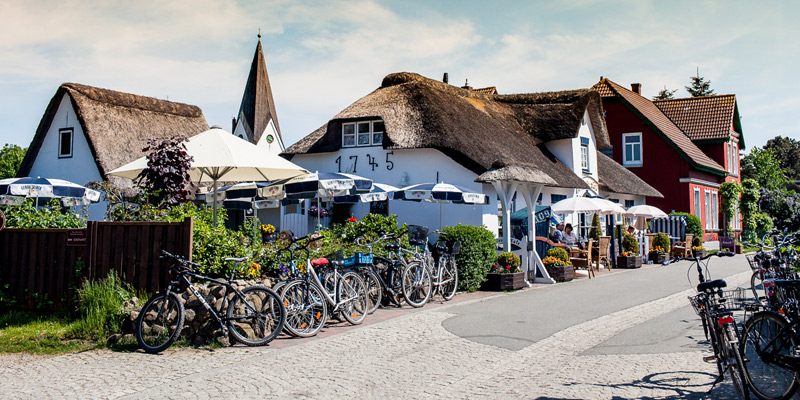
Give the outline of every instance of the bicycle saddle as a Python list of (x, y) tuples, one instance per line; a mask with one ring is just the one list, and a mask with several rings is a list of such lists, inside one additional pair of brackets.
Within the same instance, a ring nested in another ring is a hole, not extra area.
[(395, 251), (399, 249), (401, 245), (394, 243), (390, 244), (387, 244), (385, 247), (386, 250), (391, 251)]
[(319, 258), (311, 261), (311, 265), (315, 267), (323, 265), (327, 265), (329, 262), (329, 260), (325, 258)]
[(717, 279), (717, 280), (708, 281), (701, 283), (697, 285), (697, 290), (702, 292), (705, 291), (718, 288), (723, 288), (727, 286), (727, 282), (721, 279)]

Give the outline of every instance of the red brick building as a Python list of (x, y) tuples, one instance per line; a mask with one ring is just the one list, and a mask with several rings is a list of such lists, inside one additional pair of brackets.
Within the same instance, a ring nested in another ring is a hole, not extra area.
[[(719, 185), (726, 181), (739, 180), (739, 150), (745, 148), (735, 95), (722, 95), (653, 101), (641, 96), (641, 84), (632, 84), (630, 90), (608, 79), (602, 79), (592, 88), (601, 94), (611, 145), (610, 156), (663, 194), (664, 198), (647, 198), (647, 203), (660, 208), (666, 212), (688, 212), (699, 217), (706, 230), (705, 240), (716, 240), (719, 232), (724, 225), (720, 215)], [(737, 215), (731, 223), (735, 230), (741, 230), (741, 218)]]

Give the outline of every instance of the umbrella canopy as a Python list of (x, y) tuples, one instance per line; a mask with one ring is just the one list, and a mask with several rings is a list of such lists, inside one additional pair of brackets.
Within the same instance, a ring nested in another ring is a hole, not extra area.
[(398, 188), (390, 185), (378, 183), (374, 183), (371, 191), (367, 193), (353, 195), (337, 196), (333, 198), (334, 203), (351, 203), (385, 201), (392, 198), (393, 192), (399, 190)]
[[(195, 182), (213, 182), (216, 190), (216, 184), (218, 180), (235, 181), (269, 181), (288, 178), (309, 172), (279, 156), (264, 150), (251, 143), (215, 127), (188, 139), (185, 145), (188, 154), (194, 158), (191, 164), (190, 178)], [(143, 157), (110, 172), (110, 174), (133, 179), (137, 178), (143, 169), (147, 167), (147, 158)], [(214, 223), (216, 226), (216, 208), (217, 202), (214, 202)]]
[(284, 192), (288, 198), (328, 198), (343, 195), (366, 193), (372, 190), (373, 183), (371, 179), (349, 174), (341, 173), (316, 172), (308, 175), (294, 177), (282, 184)]
[(23, 178), (10, 178), (0, 180), (0, 204), (18, 204), (25, 198), (36, 198), (38, 203), (40, 198), (48, 202), (54, 198), (60, 199), (63, 205), (68, 207), (73, 206), (86, 205), (100, 201), (100, 192), (82, 186), (69, 181), (57, 179), (25, 177)]
[(626, 216), (652, 218), (667, 217), (667, 214), (661, 210), (653, 206), (647, 205), (637, 205), (629, 208), (625, 214)]
[(414, 185), (395, 191), (393, 198), (400, 200), (438, 202), (450, 202), (462, 204), (488, 204), (489, 200), (485, 194), (473, 192), (467, 189), (454, 185), (441, 182), (442, 183), (425, 183)]
[(601, 213), (605, 210), (610, 208), (610, 206), (605, 205), (596, 199), (585, 197), (574, 196), (557, 202), (557, 203), (551, 205), (551, 209), (553, 213), (561, 214), (584, 213)]
[(592, 197), (591, 199), (595, 202), (602, 207), (601, 214), (625, 214), (626, 210), (618, 203), (613, 202), (609, 200), (598, 197)]

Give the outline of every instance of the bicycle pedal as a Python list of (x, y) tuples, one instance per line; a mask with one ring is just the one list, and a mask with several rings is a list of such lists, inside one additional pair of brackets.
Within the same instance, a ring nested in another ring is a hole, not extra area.
[(716, 356), (712, 356), (714, 355), (710, 356), (703, 357), (703, 361), (709, 363), (716, 362)]

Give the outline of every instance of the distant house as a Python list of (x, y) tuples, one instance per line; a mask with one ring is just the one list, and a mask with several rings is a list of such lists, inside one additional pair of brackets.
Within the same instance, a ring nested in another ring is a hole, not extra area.
[[(495, 88), (477, 90), (457, 87), (410, 73), (398, 73), (386, 76), (378, 89), (358, 100), (336, 115), (320, 128), (286, 149), (283, 154), (308, 170), (349, 172), (371, 178), (375, 181), (401, 187), (419, 183), (441, 181), (458, 185), (488, 195), (491, 203), (485, 206), (447, 205), (442, 206), (443, 225), (467, 224), (484, 225), (500, 236), (498, 210), (507, 199), (511, 211), (527, 207), (521, 194), (523, 185), (532, 189), (523, 195), (532, 195), (536, 204), (547, 205), (567, 197), (586, 194), (601, 194), (618, 201), (642, 204), (647, 196), (659, 197), (659, 192), (597, 150), (609, 146), (600, 97), (596, 92), (586, 89), (556, 92), (509, 95), (498, 95)], [(440, 206), (433, 204), (392, 201), (389, 205), (390, 213), (397, 214), (401, 222), (425, 224), (438, 229)], [(356, 205), (352, 212), (359, 216), (362, 210)], [(502, 186), (505, 181), (521, 184)]]
[[(652, 101), (641, 96), (641, 84), (634, 84), (628, 89), (608, 79), (602, 79), (593, 88), (602, 96), (608, 130), (613, 150), (613, 159), (627, 168), (659, 191), (664, 194), (664, 198), (649, 198), (648, 203), (657, 206), (667, 212), (676, 211), (692, 213), (700, 218), (706, 230), (706, 240), (716, 240), (718, 233), (725, 222), (720, 220), (720, 202), (718, 190), (722, 182), (739, 179), (739, 150), (745, 147), (735, 95), (723, 95)], [(741, 217), (737, 214), (730, 224), (736, 230), (741, 230)]]
[[(73, 83), (64, 83), (59, 87), (46, 109), (23, 161), (18, 176), (36, 176), (65, 179), (83, 185), (93, 181), (108, 180), (121, 187), (131, 188), (131, 180), (106, 175), (111, 171), (144, 155), (142, 151), (150, 139), (174, 137), (188, 137), (209, 129), (200, 107)], [(107, 205), (102, 202), (89, 207), (90, 219), (102, 221)]]
[(241, 103), (237, 116), (232, 122), (232, 133), (277, 155), (285, 149), (281, 134), (267, 70), (259, 34), (259, 39), (249, 73)]

